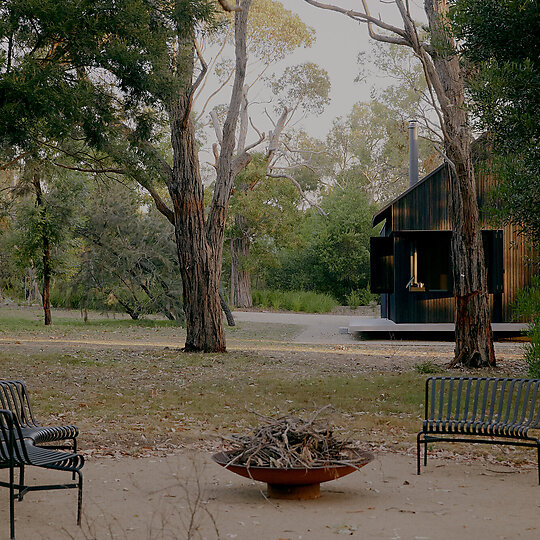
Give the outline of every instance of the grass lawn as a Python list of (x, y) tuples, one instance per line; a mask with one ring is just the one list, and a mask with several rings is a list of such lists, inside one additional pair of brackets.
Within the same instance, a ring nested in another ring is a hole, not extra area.
[[(372, 359), (380, 356), (380, 369), (365, 368), (356, 355), (313, 353), (286, 345), (298, 329), (290, 325), (243, 324), (228, 330), (230, 340), (239, 339), (243, 346), (226, 354), (186, 354), (162, 344), (171, 338), (181, 346), (184, 330), (166, 321), (114, 319), (95, 315), (85, 325), (75, 312), (55, 312), (53, 327), (43, 328), (39, 310), (5, 309), (0, 310), (0, 378), (23, 379), (29, 388), (36, 416), (44, 423), (73, 423), (81, 428), (81, 447), (107, 453), (119, 451), (136, 454), (169, 449), (188, 444), (215, 446), (219, 434), (242, 433), (260, 422), (257, 414), (276, 416), (290, 414), (309, 416), (327, 405), (331, 406), (330, 418), (345, 437), (379, 447), (402, 451), (412, 448), (421, 423), (426, 372), (444, 372), (441, 362), (423, 361), (421, 355), (413, 368), (399, 368), (399, 358), (390, 358), (383, 347), (364, 343), (362, 351)], [(414, 347), (396, 349), (404, 357), (420, 353)], [(260, 344), (280, 342), (283, 350), (267, 350)], [(94, 340), (91, 348), (83, 340)]]

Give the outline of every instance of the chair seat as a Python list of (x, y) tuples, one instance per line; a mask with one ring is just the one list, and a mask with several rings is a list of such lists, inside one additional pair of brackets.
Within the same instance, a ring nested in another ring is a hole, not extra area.
[[(59, 451), (43, 447), (35, 446), (32, 441), (22, 440), (14, 440), (14, 465), (30, 465), (69, 471), (79, 471), (84, 465), (84, 460), (83, 456), (74, 453)], [(8, 464), (6, 457), (8, 456), (6, 441), (0, 440), (1, 449), (0, 450), (0, 456), (4, 456), (4, 466)]]

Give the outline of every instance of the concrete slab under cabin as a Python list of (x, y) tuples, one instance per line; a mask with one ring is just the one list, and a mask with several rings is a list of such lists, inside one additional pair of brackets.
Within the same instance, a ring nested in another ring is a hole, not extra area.
[[(354, 334), (361, 339), (380, 338), (398, 339), (421, 338), (427, 338), (432, 339), (437, 337), (444, 338), (453, 339), (454, 329), (454, 323), (404, 323), (398, 324), (391, 320), (383, 318), (369, 318), (360, 317), (350, 319), (348, 326), (348, 334)], [(491, 323), (495, 338), (518, 336), (522, 335), (527, 329), (528, 325), (525, 323)]]

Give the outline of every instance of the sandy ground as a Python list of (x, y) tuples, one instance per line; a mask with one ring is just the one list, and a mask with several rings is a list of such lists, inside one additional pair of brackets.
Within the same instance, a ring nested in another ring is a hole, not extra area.
[[(253, 540), (334, 539), (342, 535), (365, 540), (374, 539), (535, 539), (540, 537), (540, 491), (536, 470), (519, 471), (477, 462), (470, 464), (448, 460), (430, 459), (421, 476), (415, 476), (415, 457), (390, 454), (381, 455), (361, 470), (321, 486), (321, 498), (309, 501), (280, 501), (265, 498), (265, 485), (238, 476), (211, 462), (208, 455), (200, 452), (156, 458), (89, 460), (85, 468), (84, 523), (80, 530), (75, 524), (75, 491), (29, 493), (21, 503), (16, 503), (17, 538), (138, 539), (190, 539), (187, 529), (193, 516), (194, 528), (191, 538)], [(3, 503), (0, 507), (1, 538), (7, 538), (7, 490), (2, 490)], [(37, 471), (41, 480), (52, 477), (50, 472)]]

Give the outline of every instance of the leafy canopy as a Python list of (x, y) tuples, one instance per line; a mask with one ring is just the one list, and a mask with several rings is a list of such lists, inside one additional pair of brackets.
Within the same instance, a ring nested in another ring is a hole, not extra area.
[(498, 217), (519, 223), (532, 237), (536, 243), (540, 243), (540, 181), (538, 173), (540, 166), (540, 123), (540, 35), (538, 28), (540, 5), (536, 0), (455, 0), (453, 7), (453, 22), (455, 31), (462, 44), (462, 55), (469, 63), (469, 88), (472, 108), (477, 120), (477, 127), (488, 133), (496, 155), (493, 163), (494, 173), (502, 180), (496, 195), (495, 209)]
[(61, 140), (77, 129), (94, 145), (99, 145), (111, 125), (130, 117), (135, 124), (149, 118), (144, 106), (167, 102), (179, 83), (171, 68), (169, 55), (174, 35), (192, 33), (200, 20), (211, 17), (216, 6), (209, 0), (178, 0), (170, 2), (147, 0), (5, 0), (0, 7), (0, 146), (14, 146), (26, 150), (34, 148), (45, 139)]

